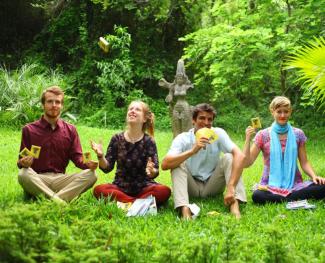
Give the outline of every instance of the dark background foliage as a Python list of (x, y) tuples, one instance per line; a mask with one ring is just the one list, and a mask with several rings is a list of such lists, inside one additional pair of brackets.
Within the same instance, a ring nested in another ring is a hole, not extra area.
[[(177, 61), (181, 57), (185, 58), (187, 73), (196, 88), (188, 92), (188, 100), (192, 105), (204, 101), (212, 103), (217, 109), (218, 113), (217, 125), (235, 130), (241, 129), (247, 125), (251, 117), (261, 116), (267, 126), (271, 121), (266, 107), (274, 96), (283, 94), (291, 98), (295, 108), (294, 123), (306, 126), (324, 126), (323, 113), (316, 110), (318, 106), (305, 97), (296, 80), (295, 72), (283, 70), (282, 66), (288, 54), (296, 49), (314, 36), (324, 35), (324, 2), (316, 0), (261, 1), (253, 0), (248, 1), (176, 0), (157, 0), (145, 1), (123, 0), (87, 0), (81, 1), (58, 0), (54, 1), (32, 0), (5, 0), (0, 2), (0, 58), (3, 69), (9, 78), (14, 70), (18, 70), (24, 65), (36, 64), (39, 69), (43, 69), (44, 83), (51, 84), (49, 72), (54, 70), (62, 76), (64, 88), (69, 98), (68, 110), (80, 122), (95, 126), (122, 127), (125, 105), (133, 98), (142, 98), (151, 104), (159, 117), (158, 128), (170, 128), (167, 106), (164, 100), (166, 92), (157, 85), (159, 79), (165, 77), (169, 82), (174, 79)], [(109, 42), (109, 53), (104, 53), (98, 46), (98, 38), (103, 35)], [(5, 119), (5, 105), (1, 105), (0, 116)], [(27, 118), (16, 120), (25, 123)], [(2, 82), (2, 89), (9, 88)]]

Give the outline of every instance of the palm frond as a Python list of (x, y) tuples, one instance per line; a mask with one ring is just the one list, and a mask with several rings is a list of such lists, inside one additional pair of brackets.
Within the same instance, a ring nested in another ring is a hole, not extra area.
[(311, 91), (317, 102), (321, 104), (321, 106), (325, 106), (325, 41), (324, 37), (318, 37), (320, 38), (315, 38), (307, 44), (299, 49), (293, 54), (289, 56), (285, 64), (285, 69), (297, 69), (298, 77), (297, 81), (303, 83), (302, 88)]

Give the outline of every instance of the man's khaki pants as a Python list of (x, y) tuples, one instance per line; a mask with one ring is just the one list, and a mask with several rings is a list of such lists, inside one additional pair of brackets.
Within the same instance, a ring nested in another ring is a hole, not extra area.
[[(208, 180), (204, 182), (199, 180), (194, 179), (184, 163), (183, 163), (178, 167), (172, 170), (172, 183), (174, 198), (174, 207), (177, 208), (183, 206), (189, 205), (189, 196), (194, 197), (202, 197), (215, 196), (223, 193), (226, 185), (229, 181), (231, 174), (232, 167), (232, 163), (233, 159), (231, 154), (224, 154), (214, 172), (212, 176)], [(241, 178), (240, 178), (236, 187), (235, 192), (235, 198), (243, 202), (247, 202), (247, 200), (244, 185)]]
[(89, 169), (83, 170), (79, 173), (68, 175), (60, 173), (50, 173), (38, 174), (31, 168), (23, 168), (19, 170), (18, 180), (21, 185), (26, 192), (32, 195), (36, 196), (40, 194), (44, 194), (50, 198), (56, 196), (68, 202), (70, 201), (93, 186), (97, 179), (95, 172)]

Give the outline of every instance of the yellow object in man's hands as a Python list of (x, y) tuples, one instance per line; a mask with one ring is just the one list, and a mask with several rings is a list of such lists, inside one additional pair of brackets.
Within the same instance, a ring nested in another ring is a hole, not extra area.
[(252, 118), (251, 121), (252, 126), (254, 129), (258, 129), (262, 128), (262, 127), (261, 123), (260, 118), (256, 117), (257, 118)]
[(108, 53), (109, 48), (109, 44), (106, 40), (105, 38), (101, 37), (99, 39), (98, 45), (99, 43), (100, 48), (106, 53)]
[(41, 148), (40, 146), (32, 145), (31, 148), (30, 152), (32, 156), (36, 159), (38, 159), (40, 154)]
[(198, 140), (203, 137), (207, 138), (209, 141), (209, 143), (212, 143), (218, 139), (218, 135), (216, 134), (214, 130), (210, 129), (205, 127), (206, 128), (202, 128), (198, 130), (197, 130), (195, 135), (197, 140)]
[(91, 153), (90, 152), (86, 152), (84, 153), (83, 154), (83, 163), (87, 163), (91, 161)]
[(25, 147), (19, 154), (21, 157), (32, 156), (33, 156), (31, 152)]

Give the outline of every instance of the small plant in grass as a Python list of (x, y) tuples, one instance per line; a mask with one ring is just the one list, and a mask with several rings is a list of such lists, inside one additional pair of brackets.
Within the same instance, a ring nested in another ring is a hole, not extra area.
[(273, 263), (292, 262), (290, 259), (290, 247), (288, 241), (283, 237), (287, 235), (287, 234), (282, 227), (281, 231), (279, 227), (275, 224), (267, 227), (267, 232), (268, 236), (266, 246), (267, 253), (266, 262)]

